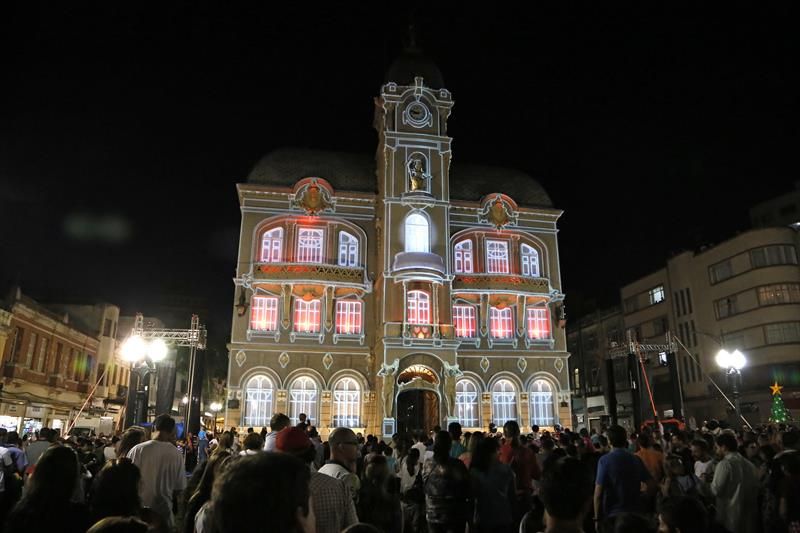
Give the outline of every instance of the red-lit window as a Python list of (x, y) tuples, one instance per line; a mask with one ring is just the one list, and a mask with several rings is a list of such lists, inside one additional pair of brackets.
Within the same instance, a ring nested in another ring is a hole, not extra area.
[(300, 299), (296, 299), (294, 309), (294, 331), (305, 333), (316, 333), (320, 331), (320, 300), (315, 300), (307, 301)]
[(407, 298), (407, 322), (411, 324), (430, 324), (430, 303), (429, 296), (426, 292), (417, 290), (408, 291)]
[(353, 300), (340, 300), (336, 302), (336, 334), (360, 334), (362, 330), (362, 302)]
[(502, 241), (486, 240), (486, 254), (487, 260), (486, 265), (488, 273), (509, 273), (509, 266), (508, 241)]
[(513, 320), (512, 309), (508, 307), (501, 309), (494, 307), (490, 307), (490, 331), (493, 338), (511, 338), (513, 335)]
[(551, 338), (550, 325), (550, 314), (548, 308), (529, 308), (527, 311), (527, 333), (529, 338), (534, 339), (547, 339)]
[(296, 261), (304, 263), (322, 263), (323, 253), (324, 230), (315, 228), (298, 228), (298, 235)]
[(468, 305), (453, 305), (453, 320), (455, 329), (456, 337), (462, 337), (464, 338), (475, 337), (476, 333), (476, 322), (475, 307)]
[(282, 259), (282, 248), (283, 232), (282, 228), (275, 228), (275, 229), (265, 232), (262, 236), (260, 259), (261, 262), (280, 262)]
[(460, 273), (473, 273), (472, 240), (465, 240), (458, 243), (454, 247), (454, 262), (455, 272)]
[(278, 317), (278, 297), (272, 297), (254, 296), (252, 300), (250, 323), (250, 329), (258, 331), (274, 331), (277, 329)]

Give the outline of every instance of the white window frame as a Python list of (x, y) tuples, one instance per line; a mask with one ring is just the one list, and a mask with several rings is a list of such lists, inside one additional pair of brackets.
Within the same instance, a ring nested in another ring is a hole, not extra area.
[(274, 406), (275, 387), (272, 381), (268, 376), (262, 375), (258, 375), (250, 378), (245, 387), (245, 402), (242, 425), (246, 427), (267, 427), (273, 414)]
[(454, 249), (454, 268), (456, 273), (473, 273), (473, 254), (472, 239), (465, 239), (455, 244)]
[(321, 303), (319, 299), (307, 301), (297, 298), (294, 303), (293, 324), (293, 331), (299, 333), (316, 334), (320, 332), (321, 324)]
[(531, 421), (531, 425), (548, 426), (552, 426), (556, 424), (555, 407), (555, 397), (552, 385), (547, 380), (537, 379), (531, 385), (530, 395)]
[(520, 248), (521, 271), (523, 276), (540, 277), (540, 272), (539, 255), (538, 250), (531, 246), (523, 243)]
[(496, 426), (501, 427), (509, 420), (517, 421), (518, 416), (517, 411), (517, 392), (516, 387), (510, 380), (504, 379), (500, 379), (492, 386), (492, 416), (493, 422)]
[(361, 335), (363, 326), (362, 314), (363, 306), (361, 301), (349, 299), (336, 300), (335, 329), (336, 334), (341, 335)]
[[(489, 312), (489, 318), (490, 334), (493, 339), (510, 339), (514, 337), (514, 326), (513, 309), (510, 307), (506, 307), (502, 309), (495, 307), (490, 307)], [(503, 335), (498, 335), (495, 333), (500, 333)]]
[(404, 246), (405, 252), (417, 252), (430, 253), (430, 225), (428, 220), (425, 216), (418, 212), (413, 212), (407, 216), (404, 222), (404, 231), (405, 241)]
[(359, 240), (353, 235), (345, 231), (339, 231), (339, 243), (338, 266), (355, 267), (359, 266)]
[(456, 337), (461, 338), (473, 338), (477, 336), (477, 315), (475, 306), (466, 304), (454, 304), (452, 308), (453, 310), (453, 324)]
[(509, 242), (504, 240), (496, 240), (488, 239), (485, 241), (486, 251), (486, 273), (507, 274), (510, 272), (509, 263)]
[(407, 292), (407, 324), (426, 325), (431, 324), (431, 319), (430, 296), (426, 291), (420, 290), (413, 290)]
[(301, 263), (309, 263), (320, 264), (324, 262), (324, 251), (325, 231), (323, 228), (311, 227), (298, 227), (297, 236), (297, 245), (296, 262)]
[[(548, 307), (529, 307), (526, 312), (527, 332), (528, 339), (539, 340), (548, 340), (552, 338), (550, 311)], [(544, 331), (546, 335), (540, 333)], [(535, 334), (538, 330), (539, 334)]]
[(253, 296), (251, 300), (250, 329), (253, 331), (262, 331), (269, 332), (276, 331), (278, 327), (279, 309), (278, 298), (270, 296)]
[(338, 380), (333, 388), (333, 398), (332, 427), (343, 427), (356, 428), (360, 426), (361, 387), (355, 379), (349, 377), (345, 377)]
[(648, 293), (649, 297), (650, 305), (654, 305), (661, 302), (665, 300), (665, 291), (663, 285), (660, 285), (651, 289), (650, 289)]
[(300, 376), (293, 381), (289, 390), (289, 406), (291, 423), (293, 426), (299, 423), (299, 414), (303, 413), (307, 415), (307, 421), (312, 425), (317, 425), (319, 397), (319, 388), (315, 380), (308, 376)]
[(800, 342), (800, 322), (785, 322), (781, 323), (765, 324), (765, 338), (766, 344), (777, 344), (796, 343)]
[(260, 262), (265, 263), (272, 263), (281, 262), (283, 257), (282, 251), (283, 237), (283, 228), (279, 227), (265, 232), (262, 235), (261, 241)]
[(456, 384), (455, 402), (456, 406), (456, 416), (460, 424), (464, 427), (480, 427), (480, 416), (479, 389), (475, 383), (469, 379), (459, 379)]

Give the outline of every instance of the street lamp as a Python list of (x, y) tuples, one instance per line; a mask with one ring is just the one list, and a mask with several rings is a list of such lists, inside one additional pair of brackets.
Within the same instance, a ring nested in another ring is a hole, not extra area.
[(741, 380), (741, 369), (745, 367), (747, 362), (743, 353), (737, 349), (732, 352), (729, 352), (722, 348), (717, 354), (715, 358), (716, 364), (721, 368), (726, 371), (727, 378), (732, 388), (732, 392), (734, 400), (734, 408), (738, 427), (741, 422), (741, 412), (739, 400), (739, 388)]
[[(168, 349), (166, 343), (161, 339), (146, 340), (139, 335), (133, 334), (123, 344), (121, 350), (123, 359), (131, 363), (131, 370), (138, 376), (137, 387), (135, 393), (136, 401), (134, 410), (127, 415), (128, 419), (132, 422), (139, 422), (146, 421), (147, 415), (147, 388), (145, 384), (150, 374), (156, 370), (155, 365), (166, 358)], [(129, 397), (134, 392), (130, 390)]]
[(213, 402), (210, 404), (210, 408), (213, 414), (214, 422), (214, 434), (218, 433), (217, 432), (217, 421), (218, 413), (222, 408), (222, 404), (218, 402)]

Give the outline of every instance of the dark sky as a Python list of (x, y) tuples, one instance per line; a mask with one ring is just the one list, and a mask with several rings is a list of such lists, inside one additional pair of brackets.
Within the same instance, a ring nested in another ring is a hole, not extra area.
[[(39, 7), (32, 1), (22, 11), (7, 7), (0, 17), (0, 217), (0, 282), (4, 288), (18, 281), (29, 294), (47, 300), (108, 300), (131, 312), (194, 297), (216, 344), (228, 338), (239, 215), (235, 186), (263, 154), (282, 145), (373, 153), (377, 139), (371, 127), (373, 103), (387, 68), (401, 48), (410, 14), (378, 7), (347, 8), (336, 2), (323, 9), (304, 3), (295, 11), (277, 11), (270, 2), (261, 7), (198, 7), (189, 3), (104, 3), (94, 7)], [(746, 227), (749, 205), (791, 189), (797, 176), (798, 33), (793, 12), (603, 11), (574, 10), (521, 12), (515, 7), (495, 10), (419, 9), (415, 14), (421, 46), (438, 63), (456, 102), (449, 126), (457, 161), (517, 167), (539, 179), (562, 210), (560, 246), (564, 287), (571, 318), (596, 305), (615, 304), (619, 286), (662, 265), (669, 253), (728, 236)]]

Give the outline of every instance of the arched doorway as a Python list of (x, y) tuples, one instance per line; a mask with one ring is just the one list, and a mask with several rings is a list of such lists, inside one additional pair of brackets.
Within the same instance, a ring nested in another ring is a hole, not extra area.
[(439, 396), (436, 391), (439, 383), (439, 378), (429, 367), (422, 365), (413, 365), (400, 372), (398, 377), (397, 418), (397, 431), (401, 433), (410, 432), (429, 432), (435, 426), (440, 424), (440, 405)]

